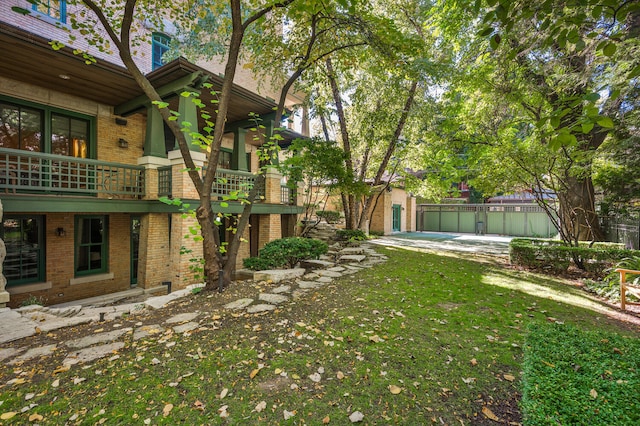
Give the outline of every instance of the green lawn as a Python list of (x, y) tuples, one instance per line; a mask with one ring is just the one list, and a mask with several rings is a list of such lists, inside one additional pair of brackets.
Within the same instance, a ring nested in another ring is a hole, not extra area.
[[(466, 255), (462, 257), (380, 248), (389, 258), (388, 262), (340, 280), (274, 312), (261, 315), (233, 315), (216, 307), (216, 295), (198, 294), (188, 310), (202, 309), (210, 318), (209, 326), (188, 336), (165, 334), (135, 342), (131, 339), (117, 357), (54, 375), (47, 373), (32, 374), (24, 383), (5, 384), (18, 376), (26, 367), (1, 367), (0, 413), (17, 412), (10, 420), (0, 420), (0, 424), (29, 424), (29, 416), (35, 414), (37, 424), (240, 424), (348, 424), (362, 413), (362, 424), (444, 424), (451, 425), (517, 423), (522, 421), (519, 408), (525, 339), (531, 324), (563, 323), (610, 334), (639, 337), (638, 328), (609, 318), (614, 311), (593, 300), (584, 292), (564, 281), (508, 269)], [(31, 404), (39, 404), (24, 413), (19, 412)]]

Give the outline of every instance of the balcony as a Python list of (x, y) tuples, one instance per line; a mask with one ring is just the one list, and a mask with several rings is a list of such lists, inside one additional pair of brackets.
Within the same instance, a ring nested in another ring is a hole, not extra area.
[(59, 194), (93, 196), (103, 198), (129, 198), (138, 199), (145, 196), (144, 167), (126, 165), (59, 155), (46, 154), (5, 148), (0, 148), (0, 190), (7, 194), (25, 193), (30, 194)]
[[(249, 172), (224, 169), (216, 169), (216, 175), (213, 184), (211, 194), (214, 198), (218, 197), (222, 198), (236, 194), (248, 193), (254, 185), (255, 179), (255, 175)], [(172, 193), (172, 187), (174, 178), (172, 174), (172, 167), (158, 167), (158, 196), (170, 196), (176, 195)], [(264, 194), (264, 190), (259, 190), (255, 202), (260, 202)]]

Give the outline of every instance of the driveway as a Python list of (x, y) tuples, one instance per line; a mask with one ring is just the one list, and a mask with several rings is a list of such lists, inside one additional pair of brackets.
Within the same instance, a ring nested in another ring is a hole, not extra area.
[(482, 235), (451, 233), (425, 232), (410, 232), (388, 235), (371, 240), (372, 243), (387, 246), (409, 247), (439, 251), (451, 251), (475, 253), (502, 256), (508, 256), (509, 248), (509, 243), (513, 237), (496, 235)]

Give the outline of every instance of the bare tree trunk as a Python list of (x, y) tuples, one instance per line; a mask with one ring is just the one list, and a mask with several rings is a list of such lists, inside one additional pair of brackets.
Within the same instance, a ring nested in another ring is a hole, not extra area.
[(573, 238), (574, 246), (579, 241), (602, 241), (604, 238), (604, 234), (600, 226), (597, 213), (595, 207), (595, 200), (593, 183), (590, 177), (584, 178), (570, 177), (566, 179), (567, 190), (559, 193), (558, 197), (560, 205), (559, 210), (561, 220), (560, 223), (563, 228), (564, 234)]

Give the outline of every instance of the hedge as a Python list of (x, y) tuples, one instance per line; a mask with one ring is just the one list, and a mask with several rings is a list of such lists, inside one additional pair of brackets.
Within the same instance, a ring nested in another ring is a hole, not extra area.
[(639, 367), (640, 351), (640, 340), (622, 336), (617, 333), (585, 330), (573, 326), (557, 324), (532, 324), (525, 339), (524, 352), (521, 406), (525, 425), (640, 425), (640, 371)]
[(623, 248), (622, 244), (598, 242), (589, 247), (590, 242), (580, 242), (579, 246), (569, 246), (558, 240), (521, 238), (514, 238), (510, 244), (509, 252), (511, 264), (529, 268), (549, 271), (553, 273), (561, 273), (567, 270), (572, 261), (576, 259), (582, 263), (586, 270), (604, 277), (607, 269), (620, 260), (637, 254), (638, 250), (630, 250)]

